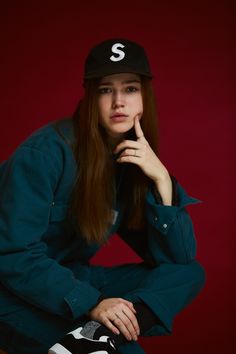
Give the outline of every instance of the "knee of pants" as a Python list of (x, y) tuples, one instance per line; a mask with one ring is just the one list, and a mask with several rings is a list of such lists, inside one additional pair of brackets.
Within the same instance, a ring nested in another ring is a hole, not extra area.
[(183, 272), (182, 276), (189, 285), (191, 289), (192, 295), (195, 296), (201, 291), (205, 284), (206, 280), (206, 274), (205, 270), (202, 266), (198, 261), (195, 260), (187, 264), (181, 265), (179, 266), (183, 268)]
[(193, 280), (195, 280), (195, 282), (201, 285), (202, 288), (205, 284), (206, 280), (206, 274), (205, 270), (202, 266), (198, 261), (194, 261), (186, 265), (189, 266), (189, 270), (191, 273), (193, 277)]
[(151, 269), (147, 272), (147, 277), (143, 281), (145, 284), (152, 285), (157, 279), (157, 283), (161, 283), (167, 285), (172, 283), (176, 285), (176, 284), (180, 283), (181, 284), (185, 281), (192, 284), (196, 284), (196, 289), (200, 289), (204, 286), (206, 279), (206, 274), (204, 269), (198, 261), (195, 260), (187, 264), (168, 263), (164, 263), (155, 267)]

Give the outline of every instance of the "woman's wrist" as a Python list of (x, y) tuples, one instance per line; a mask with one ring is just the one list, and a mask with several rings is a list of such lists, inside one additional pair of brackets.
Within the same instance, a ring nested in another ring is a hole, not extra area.
[(89, 316), (91, 311), (95, 308), (96, 308), (96, 307), (99, 303), (105, 299), (107, 298), (102, 294), (101, 294), (98, 299), (96, 304), (91, 308), (89, 310), (86, 314), (88, 316)]
[(156, 187), (161, 197), (163, 205), (167, 205), (171, 206), (172, 204), (172, 181), (169, 174), (167, 172), (166, 174), (162, 176), (162, 178), (157, 179), (159, 180), (154, 181)]

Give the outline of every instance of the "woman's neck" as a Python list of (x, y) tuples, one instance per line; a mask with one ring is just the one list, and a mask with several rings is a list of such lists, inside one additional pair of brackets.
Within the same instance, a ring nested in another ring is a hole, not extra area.
[(116, 146), (124, 139), (125, 135), (126, 134), (122, 134), (122, 135), (114, 137), (115, 136), (112, 136), (108, 135), (108, 145), (112, 152)]

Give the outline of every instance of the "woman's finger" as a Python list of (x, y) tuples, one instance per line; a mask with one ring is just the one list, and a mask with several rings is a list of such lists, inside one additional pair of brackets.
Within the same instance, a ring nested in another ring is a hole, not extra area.
[(109, 318), (105, 317), (104, 318), (103, 320), (101, 317), (100, 322), (103, 324), (115, 334), (119, 335), (120, 333), (119, 329), (117, 328)]
[(127, 312), (127, 308), (123, 310), (122, 313), (119, 313), (119, 316), (122, 321), (125, 325), (134, 340), (137, 340), (137, 337), (140, 332), (140, 330), (138, 322), (136, 317), (130, 309)]
[(113, 151), (113, 153), (117, 154), (118, 153), (122, 150), (126, 148), (129, 148), (138, 149), (142, 147), (142, 144), (139, 142), (132, 140), (123, 140), (120, 144), (119, 143)]
[(133, 339), (133, 338), (126, 325), (122, 320), (121, 318), (117, 316), (112, 322), (114, 323), (114, 324), (118, 329), (125, 337), (129, 341)]
[[(140, 334), (140, 330), (138, 322), (136, 317), (137, 311), (136, 311), (132, 302), (127, 301), (127, 305), (132, 312), (128, 311), (128, 312), (124, 310), (123, 311), (129, 318), (131, 320), (138, 335)], [(135, 314), (132, 313), (134, 312)]]
[(134, 156), (119, 156), (116, 161), (119, 163), (132, 163), (138, 165), (142, 166), (141, 165), (141, 159)]
[(134, 307), (133, 303), (125, 299), (121, 298), (122, 302), (126, 304), (134, 313), (138, 313), (137, 312)]
[(120, 158), (122, 156), (128, 156), (141, 157), (142, 153), (141, 155), (141, 150), (139, 149), (125, 149), (125, 151), (124, 149), (120, 155), (119, 154)]
[(135, 132), (138, 140), (144, 139), (146, 140), (140, 124), (140, 120), (138, 116), (136, 116), (134, 120), (134, 122)]

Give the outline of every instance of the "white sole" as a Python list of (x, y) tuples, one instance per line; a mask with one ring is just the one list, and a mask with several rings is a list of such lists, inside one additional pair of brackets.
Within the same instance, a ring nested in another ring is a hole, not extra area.
[(54, 346), (49, 349), (48, 354), (73, 354), (61, 345), (62, 344), (57, 343)]
[[(56, 344), (52, 347), (49, 349), (48, 354), (72, 354), (71, 352), (64, 348), (61, 344), (58, 343)], [(87, 354), (107, 354), (107, 351), (97, 351), (95, 352), (91, 352)]]

